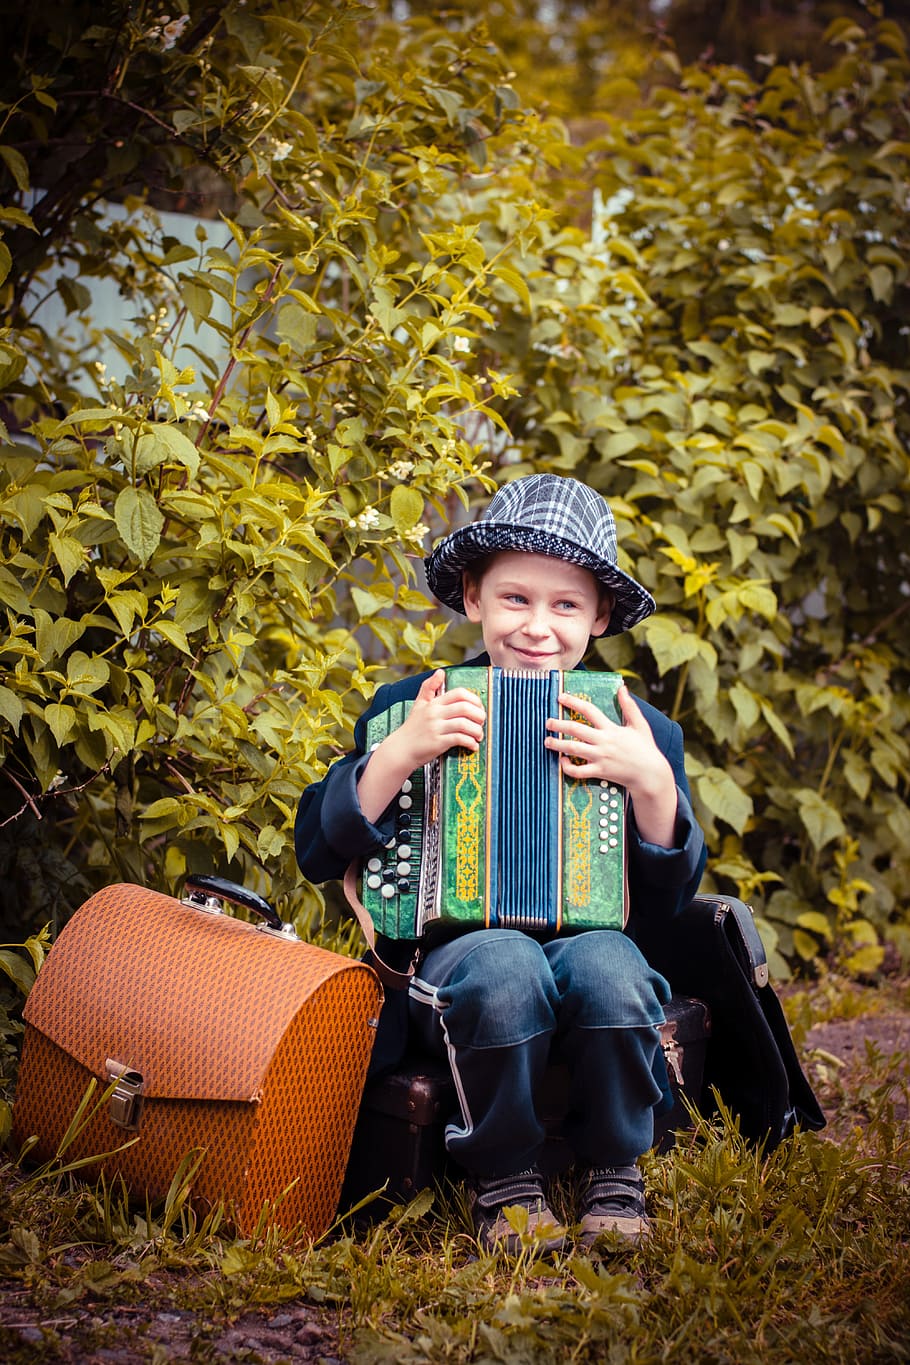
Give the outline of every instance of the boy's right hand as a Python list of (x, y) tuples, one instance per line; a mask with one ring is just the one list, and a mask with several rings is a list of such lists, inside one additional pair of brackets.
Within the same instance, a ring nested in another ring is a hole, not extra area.
[(404, 723), (387, 736), (372, 753), (358, 783), (358, 795), (363, 816), (372, 822), (379, 818), (406, 780), (417, 769), (455, 746), (476, 752), (483, 736), (485, 710), (477, 694), (465, 688), (445, 691), (445, 671), (439, 668), (423, 682)]
[(438, 669), (423, 682), (404, 723), (388, 740), (398, 739), (403, 754), (406, 748), (409, 755), (409, 772), (438, 757), (452, 747), (462, 747), (476, 752), (482, 739), (486, 712), (477, 694), (465, 687), (446, 691), (444, 669)]

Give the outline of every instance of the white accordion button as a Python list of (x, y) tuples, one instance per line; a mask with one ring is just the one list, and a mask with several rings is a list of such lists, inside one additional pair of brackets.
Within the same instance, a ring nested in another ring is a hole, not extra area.
[(398, 858), (403, 860), (411, 857), (411, 846), (403, 843), (399, 845), (398, 844), (397, 853)]
[(382, 886), (382, 880), (381, 876), (374, 873), (367, 877), (367, 885), (370, 889), (377, 890)]
[(411, 792), (412, 788), (412, 783), (410, 779), (406, 779), (401, 788), (401, 793), (407, 794)]
[(391, 883), (387, 883), (382, 886), (381, 893), (384, 898), (389, 899), (396, 895), (396, 888)]
[(410, 874), (411, 870), (410, 862), (404, 861), (398, 863), (396, 868), (397, 874), (401, 877), (406, 877)]
[(405, 794), (400, 796), (398, 802), (399, 808), (403, 810), (407, 810), (411, 808), (413, 804), (412, 798), (408, 795)]
[(371, 857), (367, 863), (367, 871), (371, 873), (381, 872), (383, 864), (381, 859), (377, 857)]

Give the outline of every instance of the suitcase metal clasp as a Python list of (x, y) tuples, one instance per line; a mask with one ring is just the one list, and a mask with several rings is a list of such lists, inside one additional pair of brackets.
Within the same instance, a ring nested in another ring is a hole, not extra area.
[(681, 1064), (681, 1056), (677, 1039), (677, 1029), (675, 1021), (669, 1021), (661, 1027), (661, 1046), (668, 1070), (680, 1087), (684, 1087), (684, 1081)]
[(108, 1083), (116, 1085), (110, 1097), (109, 1116), (112, 1122), (131, 1131), (138, 1131), (143, 1101), (144, 1078), (142, 1074), (113, 1059), (108, 1058), (105, 1063)]

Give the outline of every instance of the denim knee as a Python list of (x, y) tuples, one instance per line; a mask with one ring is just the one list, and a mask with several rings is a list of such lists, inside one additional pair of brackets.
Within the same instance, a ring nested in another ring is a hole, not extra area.
[(453, 1043), (473, 1047), (509, 1047), (555, 1028), (558, 993), (543, 947), (519, 931), (491, 929), (473, 932), (428, 953), (411, 988), (412, 999), (432, 1003), (444, 1012), (446, 1033)]
[(623, 1028), (659, 1025), (664, 1022), (664, 1005), (670, 1000), (671, 990), (665, 979), (650, 966), (632, 940), (620, 932), (598, 930), (552, 941), (544, 947), (560, 995), (560, 1014), (563, 1027)]

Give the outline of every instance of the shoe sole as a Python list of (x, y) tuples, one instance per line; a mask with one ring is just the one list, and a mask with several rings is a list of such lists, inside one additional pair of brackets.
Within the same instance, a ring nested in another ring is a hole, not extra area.
[(648, 1220), (637, 1216), (605, 1219), (595, 1218), (586, 1218), (582, 1220), (578, 1242), (582, 1248), (591, 1249), (602, 1239), (618, 1240), (627, 1247), (636, 1247), (646, 1240), (650, 1230)]
[(512, 1256), (517, 1256), (526, 1248), (534, 1250), (540, 1254), (558, 1252), (564, 1249), (569, 1232), (554, 1220), (529, 1221), (527, 1229), (523, 1234), (519, 1234), (507, 1223), (500, 1233), (495, 1231), (496, 1223), (489, 1229), (485, 1228), (476, 1233), (477, 1240), (482, 1249), (489, 1253), (501, 1250)]

